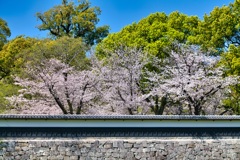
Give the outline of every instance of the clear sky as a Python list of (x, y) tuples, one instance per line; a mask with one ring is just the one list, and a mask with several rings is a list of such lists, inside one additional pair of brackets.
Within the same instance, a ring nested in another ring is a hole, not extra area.
[[(234, 0), (89, 0), (93, 6), (98, 6), (102, 9), (102, 13), (99, 17), (100, 19), (99, 26), (104, 25), (109, 25), (111, 29), (110, 32), (116, 32), (120, 31), (123, 27), (134, 22), (138, 22), (138, 21), (152, 13), (159, 12), (164, 12), (168, 14), (176, 10), (188, 15), (197, 15), (201, 20), (205, 13), (208, 14), (212, 11), (214, 7), (219, 6), (227, 5), (234, 2)], [(24, 35), (32, 37), (42, 38), (47, 36), (47, 32), (40, 31), (35, 27), (42, 22), (35, 17), (36, 12), (42, 12), (46, 11), (55, 5), (61, 4), (61, 0), (0, 0), (0, 17), (6, 21), (13, 35), (9, 38), (13, 38), (19, 35)], [(78, 0), (72, 0), (76, 2)]]

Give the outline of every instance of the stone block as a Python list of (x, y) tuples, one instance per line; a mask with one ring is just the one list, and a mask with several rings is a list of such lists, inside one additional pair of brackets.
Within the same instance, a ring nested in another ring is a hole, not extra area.
[(19, 156), (15, 156), (14, 159), (16, 160), (20, 160), (21, 158), (21, 156), (17, 155)]
[(6, 148), (6, 151), (9, 152), (13, 152), (15, 148), (15, 147), (10, 146)]
[(124, 142), (122, 141), (118, 141), (118, 148), (123, 149), (124, 147)]
[(86, 153), (87, 151), (87, 149), (85, 148), (81, 148), (80, 152), (81, 150), (81, 153)]
[(141, 145), (141, 146), (146, 148), (147, 146), (148, 148), (148, 143), (145, 141), (143, 141)]
[(114, 158), (119, 158), (119, 153), (115, 153), (117, 152), (111, 154), (113, 155), (110, 155)]
[(58, 151), (66, 151), (66, 147), (63, 147), (59, 146), (58, 149)]
[(133, 144), (128, 143), (124, 143), (124, 147), (127, 148), (132, 148), (133, 146)]
[(59, 155), (55, 157), (57, 157), (57, 159), (62, 160), (64, 159), (64, 156), (63, 155)]
[(90, 152), (86, 155), (88, 155), (88, 157), (94, 157), (95, 155), (95, 153), (94, 152)]
[(102, 158), (103, 157), (103, 153), (101, 152), (96, 152), (95, 155), (97, 158)]
[(106, 143), (105, 145), (104, 143), (104, 148), (108, 149), (112, 148), (112, 143)]
[(66, 151), (65, 155), (70, 156), (72, 155), (72, 152), (70, 151)]
[(155, 148), (158, 149), (164, 150), (165, 149), (165, 145), (163, 144), (157, 144), (156, 143)]
[(117, 141), (113, 141), (113, 148), (117, 148), (118, 146), (118, 142)]
[(46, 151), (41, 154), (44, 156), (48, 156), (50, 153), (47, 151)]
[(145, 153), (140, 152), (139, 153), (135, 153), (134, 156), (136, 159), (140, 159), (145, 157), (144, 154)]
[(149, 157), (148, 160), (157, 160), (156, 157)]
[(78, 160), (78, 156), (70, 156), (70, 160)]
[(143, 147), (142, 152), (150, 152), (150, 148), (144, 148)]
[(76, 151), (75, 152), (74, 150), (73, 155), (78, 155), (76, 156), (81, 155), (81, 151), (79, 150)]
[(70, 157), (68, 156), (64, 156), (64, 160), (70, 160)]
[(30, 159), (36, 159), (37, 155), (36, 154), (34, 155), (30, 155)]
[(192, 142), (189, 144), (188, 143), (188, 148), (195, 148), (196, 144)]
[(126, 159), (130, 159), (134, 158), (134, 154), (132, 152), (128, 152), (126, 155)]
[(48, 147), (48, 143), (46, 142), (42, 142), (41, 145), (43, 147)]
[(33, 148), (37, 146), (33, 143), (31, 143), (27, 146), (31, 148)]
[(25, 151), (29, 150), (29, 147), (22, 147), (22, 150)]
[(58, 160), (57, 157), (53, 156), (50, 156), (46, 159), (51, 160)]
[(15, 146), (15, 151), (18, 152), (21, 150), (21, 147), (17, 146)]
[(91, 144), (93, 148), (94, 147), (98, 147), (99, 145), (99, 141), (97, 140), (95, 141), (93, 141), (95, 142)]
[(86, 147), (89, 148), (91, 147), (91, 144), (89, 143), (87, 143), (83, 145)]
[(127, 152), (122, 152), (119, 154), (119, 158), (126, 159), (127, 155)]

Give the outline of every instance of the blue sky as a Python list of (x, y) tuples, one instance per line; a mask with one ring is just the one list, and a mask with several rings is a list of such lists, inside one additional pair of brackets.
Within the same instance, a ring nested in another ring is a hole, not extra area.
[[(176, 10), (188, 15), (197, 15), (201, 20), (205, 13), (208, 14), (212, 11), (214, 7), (219, 6), (227, 5), (234, 2), (234, 0), (90, 0), (92, 6), (98, 6), (102, 9), (102, 13), (99, 17), (100, 19), (99, 26), (104, 25), (109, 25), (111, 29), (110, 32), (118, 32), (122, 28), (127, 25), (138, 21), (152, 13), (159, 12), (164, 12), (168, 14)], [(6, 21), (12, 33), (10, 39), (15, 37), (19, 35), (24, 35), (32, 37), (43, 38), (47, 36), (47, 32), (40, 31), (35, 27), (41, 23), (35, 16), (36, 12), (42, 12), (46, 11), (55, 5), (61, 4), (61, 0), (1, 0), (0, 7), (0, 17)], [(77, 2), (77, 0), (73, 0), (73, 1)]]

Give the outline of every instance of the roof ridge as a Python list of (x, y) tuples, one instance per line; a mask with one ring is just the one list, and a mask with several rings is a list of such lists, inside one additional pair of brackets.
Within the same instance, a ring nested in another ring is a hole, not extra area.
[(0, 119), (114, 119), (124, 119), (128, 120), (135, 119), (141, 119), (145, 120), (149, 119), (164, 120), (176, 120), (191, 119), (196, 120), (200, 119), (202, 120), (206, 119), (210, 120), (219, 119), (219, 120), (224, 119), (230, 119), (228, 120), (235, 119), (239, 119), (240, 121), (240, 116), (236, 115), (40, 115), (12, 114), (0, 114)]

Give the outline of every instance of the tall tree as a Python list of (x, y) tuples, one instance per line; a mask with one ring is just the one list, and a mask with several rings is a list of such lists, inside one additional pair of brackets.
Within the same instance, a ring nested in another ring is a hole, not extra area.
[[(8, 98), (20, 113), (31, 114), (82, 114), (91, 113), (91, 107), (95, 106), (94, 99), (97, 95), (94, 93), (98, 93), (91, 91), (94, 87), (95, 83), (95, 79), (92, 75), (91, 71), (78, 71), (66, 64), (58, 60), (54, 59), (43, 59), (39, 65), (34, 66), (30, 66), (26, 68), (32, 79), (16, 79), (16, 84), (25, 88), (21, 90), (19, 96), (13, 96)], [(92, 114), (98, 113), (92, 109), (93, 113)]]
[[(222, 100), (226, 98), (229, 85), (230, 86), (238, 83), (237, 79), (233, 77), (223, 77), (223, 69), (217, 67), (217, 59), (209, 56), (199, 50), (199, 48), (180, 45), (176, 46), (178, 52), (173, 51), (168, 58), (164, 60), (153, 57), (151, 60), (142, 51), (135, 48), (122, 47), (114, 52), (110, 51), (111, 56), (101, 60), (93, 58), (91, 70), (76, 70), (75, 67), (55, 58), (43, 58), (27, 68), (27, 72), (32, 74), (32, 79), (24, 81), (17, 80), (17, 83), (25, 88), (18, 97), (17, 100), (13, 97), (8, 99), (14, 102), (20, 100), (18, 104), (27, 104), (32, 107), (26, 109), (32, 113), (40, 113), (55, 114), (61, 112), (65, 114), (95, 113), (102, 114), (106, 113), (111, 114), (146, 114), (150, 112), (156, 114), (216, 114), (225, 113), (232, 110), (222, 107)], [(150, 70), (145, 66), (150, 62), (159, 70), (158, 72)], [(45, 50), (41, 50), (40, 54), (46, 54)], [(37, 99), (44, 97), (44, 101)], [(50, 106), (54, 106), (54, 108), (46, 109)], [(101, 107), (96, 110), (97, 105)]]
[(98, 17), (97, 17), (101, 12), (99, 8), (100, 7), (90, 7), (90, 5), (89, 1), (85, 0), (79, 0), (79, 4), (76, 5), (72, 2), (68, 2), (68, 0), (62, 0), (62, 5), (58, 5), (43, 13), (37, 13), (37, 18), (41, 20), (42, 24), (38, 26), (39, 30), (48, 30), (53, 37), (57, 37), (67, 36), (76, 38), (80, 36), (83, 40), (83, 41), (90, 45), (92, 45), (99, 42), (106, 36), (107, 36), (109, 28), (108, 26), (96, 27), (96, 26), (99, 21)]
[(123, 44), (130, 47), (136, 47), (158, 57), (163, 58), (167, 56), (169, 52), (165, 49), (171, 47), (172, 42), (177, 41), (181, 43), (187, 43), (189, 36), (194, 35), (197, 27), (200, 20), (195, 16), (188, 16), (184, 14), (177, 12), (173, 12), (167, 16), (165, 13), (161, 13), (157, 12), (157, 13), (152, 14), (136, 23), (126, 26), (119, 32), (110, 34), (99, 44), (97, 48), (97, 52), (98, 56), (102, 56), (102, 57), (106, 56), (104, 50), (104, 49), (115, 50), (118, 46)]
[(16, 106), (18, 106), (21, 113), (38, 114), (57, 114), (61, 113), (66, 114), (80, 114), (88, 111), (89, 104), (94, 97), (95, 96), (90, 96), (89, 89), (92, 89), (94, 84), (94, 79), (91, 75), (91, 71), (86, 70), (88, 67), (89, 62), (86, 58), (85, 52), (86, 48), (80, 38), (71, 38), (66, 36), (54, 40), (44, 39), (46, 40), (39, 41), (30, 48), (24, 52), (25, 68), (25, 75), (20, 78), (16, 79), (16, 83), (24, 88), (18, 96), (7, 98)]
[(101, 61), (96, 60), (93, 64), (99, 80), (99, 89), (98, 89), (101, 94), (106, 105), (107, 105), (111, 108), (113, 112), (120, 114), (131, 114), (129, 115), (138, 114), (145, 114), (149, 109), (149, 104), (151, 103), (146, 101), (147, 94), (142, 91), (141, 85), (141, 81), (143, 77), (143, 70), (147, 62), (144, 52), (135, 48), (131, 48), (124, 46), (120, 47), (122, 48), (114, 51), (110, 51), (111, 56)]
[(46, 39), (39, 41), (28, 50), (26, 50), (24, 54), (25, 56), (24, 58), (27, 64), (27, 65), (31, 65), (35, 66), (40, 64), (42, 60), (47, 59), (57, 59), (61, 61), (61, 62), (70, 66), (73, 67), (78, 70), (86, 69), (89, 65), (89, 61), (87, 58), (85, 53), (88, 48), (82, 41), (81, 38), (73, 38), (65, 36), (61, 37), (56, 40)]
[(0, 50), (1, 50), (5, 42), (6, 44), (7, 40), (7, 37), (10, 37), (11, 33), (10, 30), (7, 25), (7, 22), (5, 21), (1, 18), (0, 19)]
[(216, 58), (208, 56), (204, 53), (199, 50), (199, 48), (192, 46), (184, 46), (180, 45), (178, 51), (179, 52), (172, 52), (169, 59), (166, 59), (166, 64), (163, 68), (160, 66), (161, 71), (163, 72), (151, 75), (150, 79), (156, 87), (155, 92), (159, 93), (161, 96), (163, 91), (168, 94), (170, 98), (177, 102), (176, 105), (179, 114), (193, 114), (197, 115), (204, 114), (219, 114), (225, 111), (222, 105), (222, 101), (226, 96), (225, 92), (228, 86), (238, 83), (236, 78), (232, 77), (223, 78), (223, 69), (216, 67), (218, 61)]
[(220, 53), (222, 52), (227, 48), (228, 48), (230, 44), (234, 44), (235, 46), (239, 46), (240, 44), (240, 2), (239, 0), (235, 0), (235, 2), (228, 5), (229, 6), (218, 7), (214, 8), (212, 12), (209, 15), (205, 14), (203, 20), (200, 22), (196, 31), (196, 35), (191, 36), (190, 39), (191, 42), (197, 44), (201, 45), (204, 49), (212, 48), (217, 49)]
[(34, 38), (27, 37), (21, 36), (19, 36), (14, 39), (13, 39), (3, 46), (2, 50), (0, 52), (0, 79), (7, 77), (11, 75), (15, 72), (20, 70), (23, 65), (24, 61), (24, 56), (27, 56), (23, 54), (24, 50), (31, 48), (38, 40)]
[[(230, 76), (234, 75), (236, 76), (240, 76), (240, 46), (238, 46), (230, 45), (229, 50), (228, 52), (221, 54), (220, 66), (221, 65), (225, 70), (224, 69), (225, 76)], [(236, 85), (231, 86), (231, 92), (229, 92), (229, 96), (228, 97), (224, 102), (226, 109), (231, 110), (236, 114), (240, 115), (240, 84), (236, 84)]]
[(101, 48), (105, 48), (114, 50), (120, 44), (125, 44), (129, 46), (141, 48), (158, 57), (164, 57), (168, 56), (169, 51), (165, 48), (175, 49), (171, 48), (172, 42), (176, 41), (180, 43), (183, 43), (199, 45), (206, 50), (209, 50), (210, 47), (216, 50), (210, 50), (215, 54), (221, 53), (228, 48), (229, 44), (239, 45), (240, 33), (240, 11), (240, 0), (235, 0), (235, 2), (228, 5), (229, 6), (218, 7), (214, 8), (212, 12), (208, 15), (206, 14), (201, 21), (197, 16), (188, 16), (178, 12), (173, 12), (167, 16), (165, 13), (156, 13), (152, 14), (136, 23), (131, 24), (126, 26), (120, 31), (116, 33), (109, 34), (107, 38), (100, 43), (101, 47), (97, 47), (97, 54), (100, 56), (105, 56), (104, 50)]

